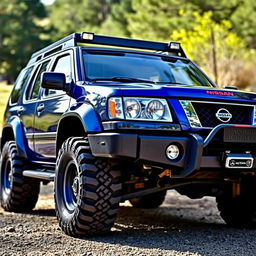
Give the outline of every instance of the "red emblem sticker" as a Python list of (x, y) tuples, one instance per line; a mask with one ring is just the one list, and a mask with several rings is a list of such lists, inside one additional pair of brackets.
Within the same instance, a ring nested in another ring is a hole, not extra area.
[(236, 95), (232, 92), (228, 92), (222, 91), (224, 92), (220, 91), (206, 91), (207, 94), (214, 95), (229, 96), (234, 96)]

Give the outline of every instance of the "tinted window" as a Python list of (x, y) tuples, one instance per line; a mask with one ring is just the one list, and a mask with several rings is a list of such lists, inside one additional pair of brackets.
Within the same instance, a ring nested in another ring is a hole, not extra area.
[(85, 73), (89, 79), (101, 80), (115, 78), (128, 78), (146, 80), (155, 83), (161, 83), (173, 85), (180, 84), (190, 86), (205, 86), (212, 87), (211, 83), (207, 79), (199, 69), (190, 61), (173, 57), (136, 54), (129, 53), (115, 54), (93, 53), (84, 51), (83, 55), (84, 61)]
[(36, 78), (34, 82), (33, 88), (29, 95), (28, 99), (34, 99), (38, 98), (39, 91), (41, 82), (41, 74), (46, 71), (47, 71), (47, 68), (50, 62), (50, 61), (43, 63), (40, 68), (38, 73), (37, 74)]
[(72, 78), (71, 63), (71, 57), (70, 55), (66, 55), (57, 59), (55, 66), (54, 64), (53, 72), (57, 72), (64, 73), (66, 77), (66, 81), (67, 83), (71, 82)]
[(32, 72), (33, 67), (31, 67), (22, 71), (21, 72), (12, 91), (10, 99), (11, 99), (11, 104), (17, 103), (21, 93), (23, 86), (25, 86), (29, 79), (31, 75), (31, 70)]
[[(72, 81), (72, 76), (71, 61), (71, 57), (70, 55), (66, 55), (58, 58), (57, 59), (55, 63), (52, 71), (55, 72), (64, 73), (66, 77), (66, 82), (69, 83)], [(64, 92), (59, 90), (55, 90), (49, 89), (51, 90), (46, 90), (45, 95), (52, 95), (61, 94)]]

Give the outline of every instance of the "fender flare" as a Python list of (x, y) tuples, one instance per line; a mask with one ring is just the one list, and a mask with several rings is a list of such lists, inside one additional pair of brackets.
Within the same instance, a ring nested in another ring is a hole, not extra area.
[(102, 132), (103, 130), (100, 120), (95, 110), (91, 104), (84, 102), (82, 103), (77, 103), (76, 105), (70, 106), (72, 107), (68, 111), (64, 113), (59, 121), (57, 131), (57, 135), (59, 132), (59, 128), (62, 121), (69, 117), (74, 117), (79, 118), (84, 128), (85, 133), (94, 132)]
[[(93, 107), (93, 106), (88, 103), (79, 103), (77, 104), (72, 106), (68, 111), (64, 113), (59, 121), (57, 129), (56, 144), (56, 156), (60, 147), (64, 140), (70, 136), (72, 136), (75, 131), (73, 132), (68, 130), (65, 130), (65, 124), (73, 121), (75, 126), (77, 123), (76, 120), (81, 124), (80, 128), (78, 127), (76, 128), (81, 129), (82, 134), (79, 135), (91, 133), (100, 132), (103, 130), (101, 125), (100, 118), (99, 118), (97, 113)], [(63, 132), (64, 129), (64, 134)]]
[(11, 129), (13, 134), (14, 139), (16, 143), (19, 155), (20, 156), (26, 158), (28, 157), (28, 154), (30, 150), (25, 135), (24, 127), (19, 117), (17, 116), (12, 116), (7, 120), (2, 132), (2, 136), (3, 136), (1, 140), (1, 149), (3, 148), (5, 141), (5, 135), (7, 130)]

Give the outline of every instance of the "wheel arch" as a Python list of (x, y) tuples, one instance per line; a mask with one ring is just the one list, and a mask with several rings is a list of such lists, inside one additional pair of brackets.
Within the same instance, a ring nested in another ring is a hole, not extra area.
[(3, 147), (6, 142), (11, 140), (15, 140), (14, 131), (13, 133), (13, 128), (11, 126), (7, 126), (3, 128), (1, 141), (1, 145), (0, 148), (2, 152)]
[(28, 144), (27, 143), (25, 136), (24, 128), (19, 118), (17, 117), (12, 117), (6, 124), (4, 128), (3, 127), (1, 142), (0, 148), (2, 152), (2, 150), (4, 145), (7, 141), (13, 140), (16, 142), (17, 148), (19, 155), (23, 157), (27, 157)]
[(102, 128), (98, 117), (92, 106), (85, 104), (81, 104), (79, 108), (74, 111), (71, 111), (64, 114), (60, 120), (58, 125), (56, 143), (56, 156), (62, 144), (67, 138), (71, 137), (75, 137), (86, 136), (88, 133), (93, 132), (101, 132)]

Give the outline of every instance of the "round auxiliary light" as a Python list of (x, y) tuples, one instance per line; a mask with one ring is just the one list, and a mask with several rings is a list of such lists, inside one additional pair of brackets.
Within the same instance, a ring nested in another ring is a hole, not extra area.
[(153, 100), (149, 102), (146, 108), (146, 114), (148, 118), (155, 120), (159, 120), (163, 117), (165, 109), (163, 104), (158, 100)]
[(141, 106), (139, 102), (135, 99), (129, 99), (125, 100), (125, 114), (127, 118), (134, 118), (138, 117), (141, 111)]
[(180, 153), (178, 146), (172, 144), (168, 146), (166, 150), (166, 155), (169, 159), (173, 160), (177, 159)]

